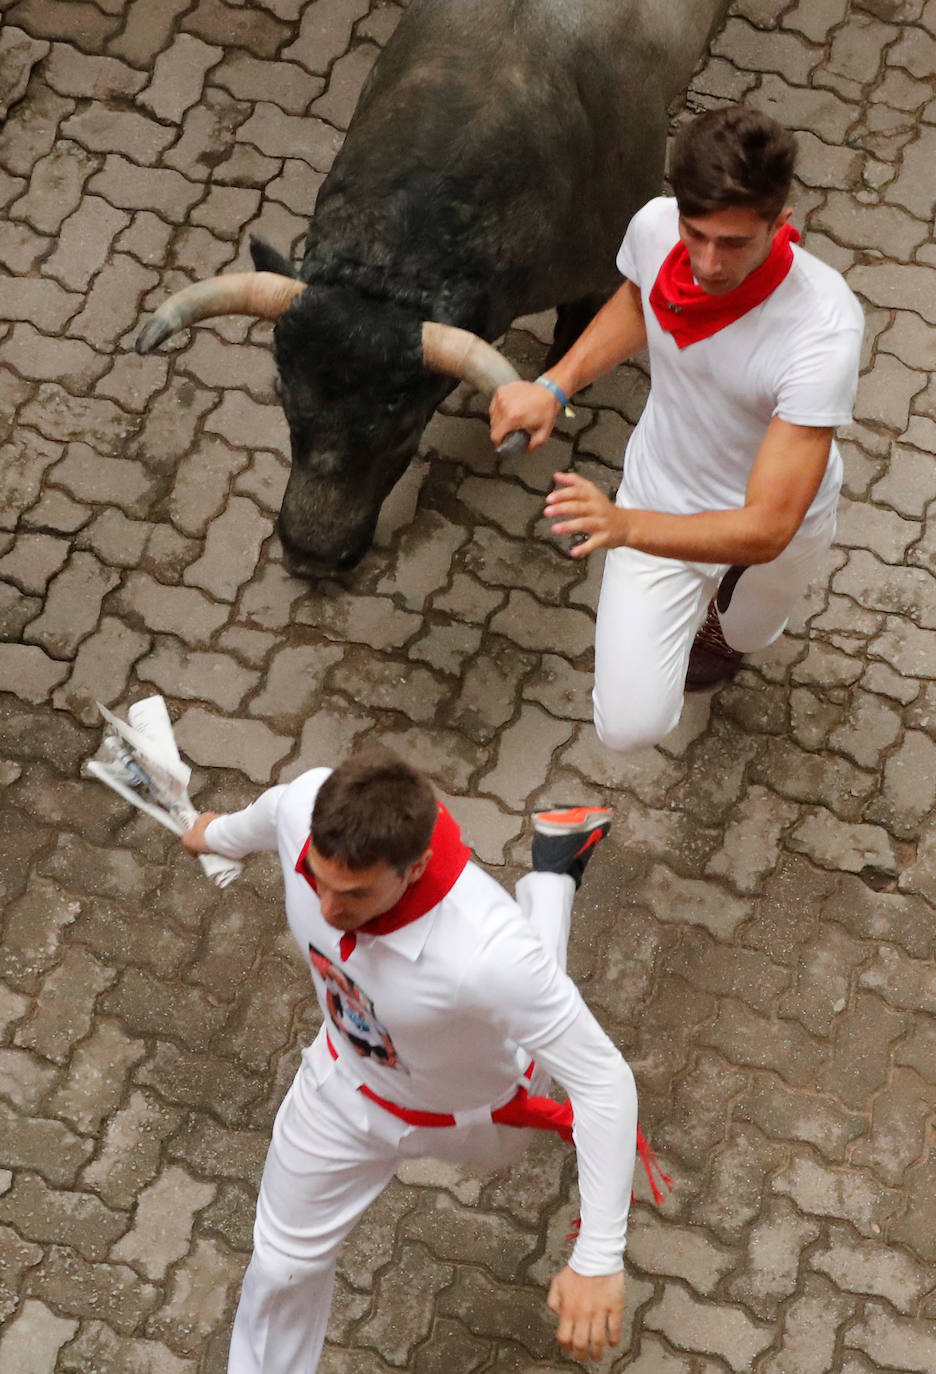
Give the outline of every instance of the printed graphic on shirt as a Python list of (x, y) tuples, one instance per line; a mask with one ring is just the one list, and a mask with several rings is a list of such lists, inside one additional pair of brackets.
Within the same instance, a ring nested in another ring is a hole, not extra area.
[(345, 972), (336, 966), (310, 943), (308, 947), (311, 963), (323, 979), (327, 1010), (334, 1026), (362, 1058), (373, 1057), (388, 1067), (405, 1070), (399, 1060), (390, 1035), (377, 1016), (372, 1001)]

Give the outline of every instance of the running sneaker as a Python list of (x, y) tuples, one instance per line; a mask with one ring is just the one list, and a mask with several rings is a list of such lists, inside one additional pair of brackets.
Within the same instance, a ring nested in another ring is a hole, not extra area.
[(580, 886), (585, 867), (594, 849), (610, 830), (612, 813), (609, 808), (583, 806), (535, 813), (533, 819), (532, 863), (534, 871), (567, 874), (573, 878), (576, 888)]

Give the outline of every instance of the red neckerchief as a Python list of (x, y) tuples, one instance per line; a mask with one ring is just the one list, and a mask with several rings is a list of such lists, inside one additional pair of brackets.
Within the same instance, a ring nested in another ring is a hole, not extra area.
[[(459, 827), (445, 807), (437, 802), (439, 814), (430, 841), (431, 855), (424, 873), (407, 888), (398, 902), (387, 911), (375, 917), (359, 928), (342, 936), (340, 943), (341, 960), (347, 959), (354, 948), (358, 934), (385, 935), (393, 932), (421, 917), (438, 904), (450, 890), (470, 859), (471, 851), (461, 840)], [(306, 867), (305, 860), (313, 838), (309, 835), (295, 864), (295, 869), (317, 893), (316, 881)]]
[(794, 262), (791, 242), (800, 241), (800, 233), (788, 223), (778, 230), (766, 260), (731, 291), (722, 295), (713, 295), (704, 291), (693, 279), (688, 251), (680, 239), (662, 263), (649, 297), (650, 303), (662, 330), (671, 333), (679, 349), (711, 336), (735, 321), (765, 300), (785, 278)]

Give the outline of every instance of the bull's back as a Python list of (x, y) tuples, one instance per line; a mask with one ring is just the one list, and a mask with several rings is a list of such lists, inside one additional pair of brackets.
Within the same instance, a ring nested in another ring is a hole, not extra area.
[[(413, 0), (366, 85), (339, 158), (319, 197), (322, 213), (339, 217), (342, 235), (357, 236), (356, 252), (391, 259), (399, 236), (416, 234), (424, 272), (434, 254), (450, 270), (472, 270), (472, 261), (497, 264), (503, 282), (516, 282), (522, 309), (532, 309), (613, 283), (613, 255), (630, 215), (660, 188), (667, 103), (684, 87), (711, 28), (728, 0)], [(357, 197), (370, 211), (354, 226)]]

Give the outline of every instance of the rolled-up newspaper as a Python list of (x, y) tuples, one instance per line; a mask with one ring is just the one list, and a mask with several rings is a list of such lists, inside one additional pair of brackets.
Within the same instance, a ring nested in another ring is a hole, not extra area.
[[(98, 702), (98, 707), (108, 726), (103, 743), (108, 759), (88, 761), (86, 770), (146, 814), (177, 835), (185, 833), (194, 823), (199, 813), (193, 805), (187, 791), (192, 771), (182, 760), (175, 743), (171, 722), (163, 697), (156, 695), (137, 702), (127, 710), (128, 723), (123, 722)], [(218, 887), (225, 887), (241, 873), (242, 863), (218, 855), (204, 854), (198, 857), (204, 871)]]

